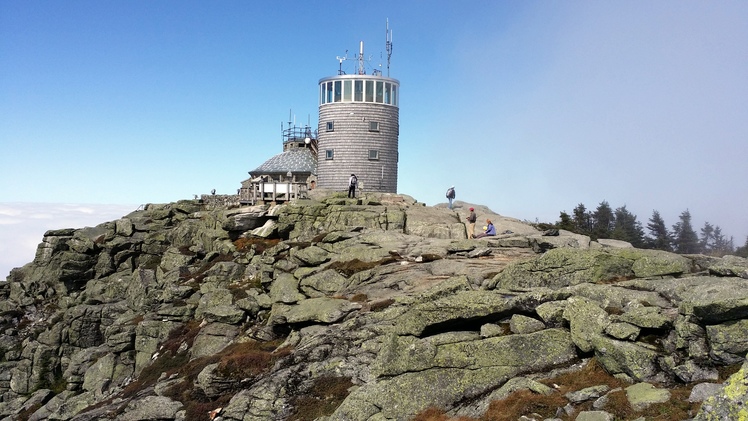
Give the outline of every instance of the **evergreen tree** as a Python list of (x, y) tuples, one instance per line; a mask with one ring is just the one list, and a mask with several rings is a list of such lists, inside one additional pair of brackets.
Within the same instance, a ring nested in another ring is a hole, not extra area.
[(673, 233), (673, 241), (675, 253), (688, 254), (699, 253), (700, 249), (699, 244), (699, 239), (691, 224), (691, 215), (689, 210), (685, 210), (679, 217), (680, 221), (672, 227)]
[(746, 240), (744, 245), (736, 249), (734, 254), (738, 256), (744, 257), (748, 258), (748, 237), (746, 237)]
[(733, 239), (731, 236), (728, 240), (723, 234), (719, 225), (714, 227), (713, 236), (713, 240), (712, 253), (717, 256), (722, 256), (733, 253), (734, 250)]
[(672, 251), (672, 246), (673, 240), (671, 235), (667, 228), (663, 219), (657, 210), (653, 210), (653, 212), (648, 224), (647, 223), (647, 228), (650, 234), (646, 240), (647, 246), (650, 248), (667, 251)]
[(590, 214), (587, 210), (584, 204), (580, 203), (573, 209), (573, 220), (575, 227), (574, 232), (587, 235), (591, 233), (592, 226), (591, 222), (592, 218)]
[(632, 244), (634, 247), (641, 248), (644, 243), (644, 234), (641, 225), (637, 220), (637, 217), (628, 211), (625, 205), (616, 209), (614, 215), (615, 218), (614, 227), (611, 233), (611, 238), (626, 241)]
[(607, 201), (602, 201), (598, 206), (592, 216), (593, 221), (592, 224), (592, 231), (591, 236), (593, 239), (606, 238), (611, 238), (611, 233), (614, 225), (615, 219), (612, 208), (610, 206)]
[(571, 218), (569, 214), (564, 211), (560, 212), (560, 221), (555, 224), (558, 229), (562, 229), (574, 232), (576, 231), (574, 222)]
[(699, 244), (702, 253), (708, 254), (713, 251), (714, 245), (714, 233), (715, 229), (709, 222), (705, 222), (704, 227), (700, 229), (701, 234)]

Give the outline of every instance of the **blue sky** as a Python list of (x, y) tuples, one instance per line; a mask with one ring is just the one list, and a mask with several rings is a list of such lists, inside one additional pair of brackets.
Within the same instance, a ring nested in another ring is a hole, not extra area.
[[(399, 191), (430, 205), (443, 202), (446, 188), (455, 184), (458, 199), (486, 205), (504, 216), (552, 222), (581, 202), (591, 209), (605, 199), (614, 208), (624, 205), (645, 224), (655, 209), (670, 227), (687, 208), (698, 231), (705, 221), (718, 225), (741, 246), (748, 234), (745, 200), (748, 194), (748, 1), (388, 1), (366, 2), (342, 1), (0, 1), (0, 200), (4, 205), (44, 203), (122, 205), (123, 209), (184, 199), (216, 189), (218, 193), (234, 193), (250, 171), (281, 150), (280, 125), (292, 115), (298, 123), (317, 123), (317, 81), (338, 72), (337, 56), (356, 53), (362, 40), (372, 67), (384, 63), (385, 19), (389, 19), (394, 44), (390, 75), (401, 81)], [(10, 223), (0, 224), (8, 237)]]

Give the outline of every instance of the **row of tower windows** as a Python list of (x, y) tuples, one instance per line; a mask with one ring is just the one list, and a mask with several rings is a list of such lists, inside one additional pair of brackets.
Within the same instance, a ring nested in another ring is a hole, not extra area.
[[(369, 121), (368, 131), (373, 132), (379, 132), (380, 130), (380, 126), (379, 122), (375, 121)], [(330, 132), (334, 131), (334, 121), (330, 121), (326, 122), (326, 132)]]
[[(370, 149), (369, 151), (368, 149), (368, 159), (371, 160), (379, 160), (379, 151), (374, 149)], [(328, 149), (324, 152), (327, 152), (325, 156), (326, 160), (333, 160), (334, 158), (334, 149)]]
[(377, 103), (398, 106), (397, 89), (397, 85), (389, 82), (370, 80), (338, 80), (320, 83), (320, 104), (343, 102), (364, 102)]

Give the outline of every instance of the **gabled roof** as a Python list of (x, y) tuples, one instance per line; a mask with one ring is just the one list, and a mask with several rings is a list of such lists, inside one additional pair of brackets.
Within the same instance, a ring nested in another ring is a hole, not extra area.
[(262, 174), (275, 173), (280, 173), (284, 174), (289, 171), (294, 172), (303, 172), (316, 174), (317, 164), (316, 158), (308, 148), (299, 148), (297, 149), (290, 149), (272, 157), (256, 169), (249, 172), (254, 176)]

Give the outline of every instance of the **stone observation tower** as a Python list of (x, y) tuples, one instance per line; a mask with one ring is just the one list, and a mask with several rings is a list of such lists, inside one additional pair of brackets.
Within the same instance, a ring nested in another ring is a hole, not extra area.
[(364, 45), (361, 41), (358, 57), (358, 64), (355, 74), (346, 74), (342, 69), (342, 63), (348, 57), (337, 57), (341, 65), (337, 76), (323, 78), (319, 82), (319, 113), (317, 163), (318, 187), (326, 189), (346, 191), (350, 174), (356, 174), (361, 190), (368, 191), (396, 193), (398, 172), (399, 98), (399, 81), (389, 77), (389, 66), (392, 49), (392, 34), (387, 26), (386, 33), (387, 63), (387, 76), (382, 75), (382, 70), (374, 70), (368, 75), (365, 68)]
[(387, 76), (383, 75), (381, 70), (375, 68), (368, 75), (365, 66), (363, 41), (357, 56), (357, 67), (353, 74), (345, 74), (342, 63), (349, 57), (338, 57), (340, 67), (337, 76), (324, 78), (319, 81), (319, 115), (318, 130), (312, 130), (311, 124), (299, 128), (290, 114), (287, 128), (281, 125), (283, 152), (272, 157), (254, 170), (249, 172), (250, 178), (243, 181), (235, 199), (239, 204), (277, 203), (308, 197), (308, 191), (318, 188), (341, 191), (347, 191), (350, 174), (356, 174), (359, 184), (359, 190), (367, 192), (397, 193), (399, 117), (399, 81), (389, 77), (390, 58), (392, 51), (392, 33), (386, 25)]

